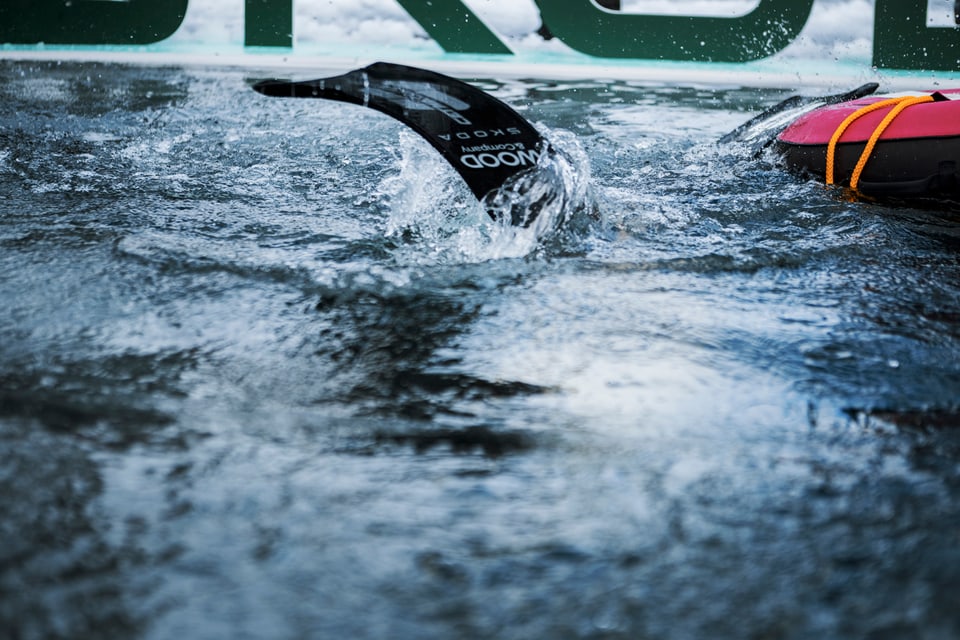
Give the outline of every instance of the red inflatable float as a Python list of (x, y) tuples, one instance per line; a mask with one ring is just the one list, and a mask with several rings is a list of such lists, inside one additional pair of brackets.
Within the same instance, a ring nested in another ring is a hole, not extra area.
[(890, 96), (872, 96), (821, 107), (796, 119), (777, 136), (776, 147), (790, 169), (819, 176), (829, 184), (845, 185), (858, 194), (870, 197), (928, 197), (960, 200), (960, 88), (935, 92), (899, 94)]

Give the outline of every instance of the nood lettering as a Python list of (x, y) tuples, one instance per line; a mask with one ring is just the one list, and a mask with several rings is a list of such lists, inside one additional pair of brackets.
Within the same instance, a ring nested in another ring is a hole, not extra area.
[(462, 155), (460, 159), (461, 163), (471, 169), (494, 168), (503, 166), (512, 167), (535, 165), (538, 161), (540, 156), (536, 150), (528, 149), (506, 150), (497, 152), (469, 153)]

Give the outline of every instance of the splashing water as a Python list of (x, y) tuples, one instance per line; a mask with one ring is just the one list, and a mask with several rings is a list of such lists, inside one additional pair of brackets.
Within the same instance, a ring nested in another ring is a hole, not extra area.
[(532, 170), (515, 175), (498, 190), (486, 196), (483, 205), (499, 222), (533, 228), (535, 237), (541, 239), (559, 227), (574, 215), (589, 208), (589, 162), (585, 153), (572, 133), (563, 131), (545, 131), (544, 136), (551, 141), (546, 149), (542, 152), (537, 166)]
[(541, 154), (536, 166), (515, 176), (481, 202), (477, 202), (459, 178), (440, 156), (417, 136), (406, 130), (401, 131), (398, 162), (400, 173), (384, 178), (379, 191), (390, 203), (385, 232), (388, 237), (417, 240), (409, 258), (416, 261), (479, 262), (504, 258), (521, 258), (535, 252), (576, 217), (594, 213), (595, 207), (590, 186), (590, 165), (586, 154), (573, 133), (541, 127), (541, 133), (551, 142), (548, 150)]

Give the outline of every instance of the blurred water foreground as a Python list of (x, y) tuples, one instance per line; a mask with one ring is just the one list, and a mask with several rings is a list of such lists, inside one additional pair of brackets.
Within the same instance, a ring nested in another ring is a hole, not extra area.
[(249, 91), (250, 71), (0, 61), (0, 626), (11, 639), (84, 638), (954, 638), (960, 636), (960, 241), (956, 213), (855, 202), (711, 141), (784, 95), (781, 91), (653, 86), (623, 82), (477, 81), (579, 153), (598, 216), (580, 211), (544, 237), (527, 237), (487, 220), (457, 176), (422, 142), (379, 114), (340, 104), (268, 99)]

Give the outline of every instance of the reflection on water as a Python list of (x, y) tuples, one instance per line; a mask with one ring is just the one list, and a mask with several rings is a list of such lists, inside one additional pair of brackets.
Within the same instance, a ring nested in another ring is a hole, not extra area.
[(559, 227), (523, 236), (490, 220), (433, 152), (391, 120), (349, 105), (264, 99), (248, 89), (250, 72), (8, 62), (0, 65), (0, 467), (0, 623), (16, 637), (591, 637), (952, 637), (960, 634), (954, 586), (959, 582), (960, 267), (955, 213), (850, 202), (713, 140), (784, 95), (769, 91), (648, 87), (626, 83), (485, 83), (569, 148), (585, 205), (563, 213)]

